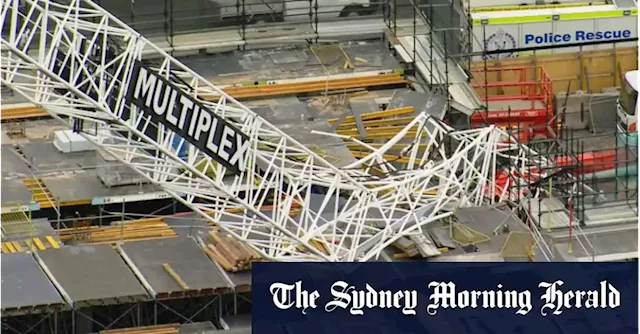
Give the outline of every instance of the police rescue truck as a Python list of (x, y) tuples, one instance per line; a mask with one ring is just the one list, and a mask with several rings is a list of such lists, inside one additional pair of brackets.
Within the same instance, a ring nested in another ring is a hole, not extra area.
[[(473, 52), (505, 50), (505, 53), (488, 55), (487, 59), (500, 59), (533, 55), (532, 51), (516, 53), (509, 49), (560, 45), (565, 44), (622, 39), (637, 37), (638, 26), (637, 21), (638, 8), (621, 8), (614, 5), (591, 6), (499, 11), (472, 11), (471, 15), (473, 22)], [(569, 47), (536, 51), (537, 55), (546, 54), (584, 51), (613, 48), (610, 43), (580, 47)], [(629, 47), (637, 45), (636, 42), (617, 43), (615, 47)], [(482, 60), (481, 55), (474, 60)]]

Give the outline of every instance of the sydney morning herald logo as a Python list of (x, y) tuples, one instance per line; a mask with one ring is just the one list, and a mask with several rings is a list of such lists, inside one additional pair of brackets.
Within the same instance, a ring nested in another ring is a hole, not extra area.
[[(516, 315), (526, 316), (534, 309), (531, 290), (520, 291), (503, 289), (503, 284), (498, 284), (494, 290), (459, 290), (454, 282), (434, 282), (428, 284), (429, 303), (424, 311), (429, 315), (433, 316), (443, 309), (513, 309)], [(418, 299), (418, 290), (378, 290), (366, 283), (363, 289), (358, 289), (344, 281), (337, 281), (332, 284), (329, 292), (333, 299), (321, 307), (326, 312), (333, 312), (340, 309), (347, 310), (353, 316), (365, 315), (366, 310), (377, 309), (396, 310), (407, 316), (417, 315)], [(592, 290), (572, 290), (563, 288), (565, 284), (561, 279), (553, 282), (540, 282), (537, 288), (541, 291), (539, 311), (542, 316), (553, 315), (561, 315), (565, 309), (613, 309), (620, 306), (620, 292), (606, 280), (602, 281)], [(303, 288), (301, 280), (291, 284), (277, 282), (271, 284), (269, 290), (274, 305), (281, 310), (295, 309), (304, 314), (319, 308), (320, 293), (316, 290), (310, 291)]]

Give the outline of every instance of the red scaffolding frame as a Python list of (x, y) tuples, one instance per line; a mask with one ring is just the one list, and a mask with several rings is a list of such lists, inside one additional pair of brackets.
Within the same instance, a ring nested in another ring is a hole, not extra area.
[[(557, 133), (558, 123), (554, 116), (553, 105), (553, 92), (551, 80), (545, 70), (541, 66), (513, 67), (482, 69), (471, 69), (477, 83), (472, 84), (478, 93), (483, 102), (487, 104), (487, 111), (476, 111), (470, 118), (470, 124), (472, 128), (482, 127), (488, 124), (493, 124), (506, 129), (513, 129), (519, 141), (528, 141), (539, 137), (548, 138)], [(495, 104), (502, 104), (502, 108), (495, 109)]]

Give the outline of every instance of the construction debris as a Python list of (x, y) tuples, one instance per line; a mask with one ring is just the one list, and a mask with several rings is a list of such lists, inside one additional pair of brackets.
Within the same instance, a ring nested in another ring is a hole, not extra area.
[(206, 246), (204, 250), (209, 256), (217, 262), (227, 271), (234, 272), (251, 269), (252, 262), (260, 260), (260, 256), (244, 244), (237, 241), (229, 235), (222, 235), (218, 233), (218, 231), (213, 230), (208, 233)]
[(421, 256), (422, 258), (426, 258), (440, 255), (443, 252), (447, 249), (440, 250), (436, 245), (429, 237), (421, 234), (417, 234), (407, 237), (403, 237), (397, 240), (394, 244), (395, 247), (403, 251), (403, 253), (398, 254), (394, 254), (394, 258), (398, 259), (405, 258), (411, 258)]

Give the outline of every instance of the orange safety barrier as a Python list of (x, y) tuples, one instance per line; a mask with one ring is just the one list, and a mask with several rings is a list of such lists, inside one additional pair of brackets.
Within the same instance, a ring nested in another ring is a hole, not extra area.
[[(493, 124), (503, 127), (519, 127), (521, 133), (517, 136), (519, 140), (524, 141), (540, 135), (549, 138), (551, 133), (555, 133), (557, 128), (554, 124), (553, 109), (553, 93), (551, 81), (545, 70), (541, 67), (511, 67), (507, 68), (475, 69), (471, 70), (478, 83), (472, 84), (481, 98), (488, 106), (489, 110), (475, 112), (470, 118), (471, 127), (481, 127), (487, 124)], [(502, 102), (509, 106), (507, 110), (497, 109), (493, 105)]]
[[(573, 174), (583, 174), (594, 173), (602, 171), (614, 169), (617, 155), (615, 150), (606, 150), (608, 151), (590, 152), (586, 152), (577, 156), (577, 158), (580, 162), (580, 166)], [(570, 166), (574, 164), (574, 160), (569, 157), (563, 156), (555, 159), (556, 166)]]

